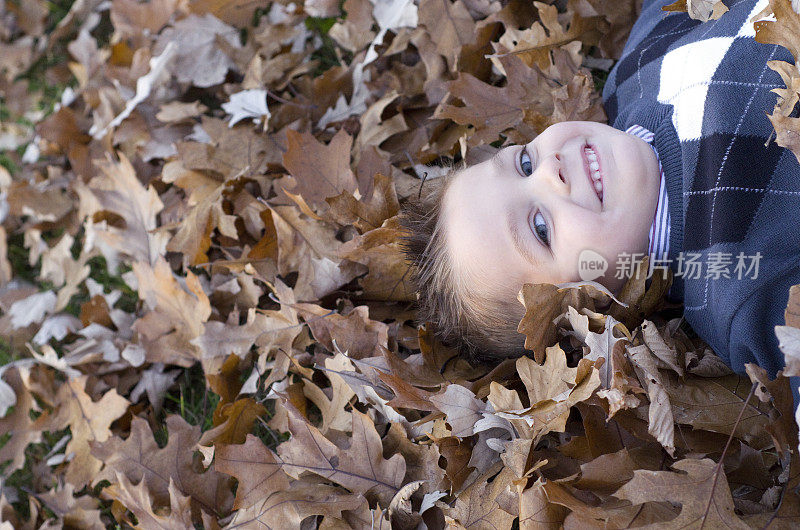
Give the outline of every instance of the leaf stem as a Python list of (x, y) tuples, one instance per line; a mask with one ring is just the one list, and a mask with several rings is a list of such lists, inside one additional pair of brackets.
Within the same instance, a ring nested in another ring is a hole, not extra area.
[(720, 472), (723, 466), (724, 459), (727, 451), (733, 438), (735, 431), (739, 424), (749, 401), (753, 395), (758, 385), (758, 382), (754, 382), (748, 395), (744, 402), (742, 407), (722, 452), (720, 459), (715, 468), (713, 481), (710, 496), (702, 520), (700, 528), (702, 530), (708, 515), (716, 487)]

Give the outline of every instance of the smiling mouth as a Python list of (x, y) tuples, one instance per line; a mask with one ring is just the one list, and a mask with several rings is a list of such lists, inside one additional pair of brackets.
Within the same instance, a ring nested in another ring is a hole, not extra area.
[(588, 143), (583, 149), (583, 159), (585, 172), (598, 198), (602, 205), (603, 199), (603, 181), (598, 158), (596, 152)]

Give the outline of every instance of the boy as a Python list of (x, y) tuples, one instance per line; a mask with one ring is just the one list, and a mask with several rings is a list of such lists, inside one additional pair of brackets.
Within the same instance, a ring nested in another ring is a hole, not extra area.
[(777, 99), (769, 90), (784, 86), (779, 76), (765, 65), (768, 60), (794, 61), (785, 48), (755, 42), (752, 18), (767, 6), (767, 0), (727, 0), (730, 10), (717, 20), (701, 23), (682, 13), (663, 12), (668, 0), (645, 0), (619, 62), (612, 68), (602, 95), (610, 126), (592, 122), (565, 122), (551, 126), (527, 145), (502, 148), (493, 159), (452, 173), (434, 196), (434, 206), (410, 205), (404, 221), (411, 233), (405, 244), (410, 258), (417, 266), (420, 321), (433, 321), (442, 340), (457, 344), (474, 359), (494, 359), (522, 354), (524, 337), (515, 330), (525, 310), (515, 297), (523, 283), (557, 283), (588, 279), (578, 265), (588, 256), (609, 266), (597, 280), (614, 292), (624, 284), (629, 263), (648, 253), (652, 264), (673, 269), (674, 280), (669, 297), (683, 301), (686, 321), (735, 371), (744, 373), (744, 363), (755, 362), (773, 374), (784, 365), (773, 328), (782, 323), (790, 286), (800, 282), (800, 234), (795, 219), (800, 207), (800, 166), (792, 152), (768, 141), (773, 130), (767, 115)]

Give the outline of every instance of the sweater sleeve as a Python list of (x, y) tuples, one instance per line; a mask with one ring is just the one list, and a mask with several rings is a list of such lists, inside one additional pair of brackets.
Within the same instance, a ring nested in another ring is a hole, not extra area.
[[(775, 326), (785, 324), (784, 312), (787, 304), (790, 286), (800, 283), (800, 266), (795, 265), (773, 276), (772, 280), (755, 289), (740, 305), (731, 319), (728, 347), (729, 363), (736, 372), (745, 373), (745, 363), (753, 362), (766, 369), (772, 378), (784, 365), (784, 357), (778, 346), (778, 341), (774, 330)], [(795, 404), (799, 404), (798, 387), (800, 378), (794, 377), (790, 380)], [(725, 312), (725, 308), (717, 308), (716, 311)], [(723, 357), (725, 352), (719, 352)]]

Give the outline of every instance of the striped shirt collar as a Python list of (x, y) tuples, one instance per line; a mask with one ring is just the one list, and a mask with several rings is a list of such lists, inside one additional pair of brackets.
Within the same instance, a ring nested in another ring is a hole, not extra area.
[(648, 254), (651, 258), (650, 264), (651, 270), (654, 265), (669, 266), (665, 259), (669, 251), (670, 218), (664, 172), (657, 152), (653, 144), (654, 133), (641, 126), (634, 124), (628, 128), (625, 132), (646, 141), (653, 149), (659, 164), (660, 186), (657, 205), (649, 234), (649, 245)]

